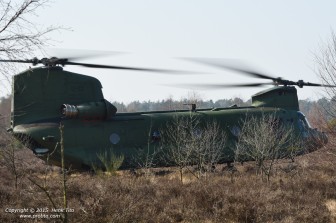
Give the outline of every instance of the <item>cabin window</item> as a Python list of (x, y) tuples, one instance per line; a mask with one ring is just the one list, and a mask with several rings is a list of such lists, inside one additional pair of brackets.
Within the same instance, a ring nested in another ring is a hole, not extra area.
[(120, 136), (116, 133), (112, 133), (109, 138), (110, 142), (115, 145), (119, 143), (120, 139)]
[(153, 142), (157, 142), (161, 140), (161, 136), (160, 131), (157, 130), (153, 132), (152, 135), (152, 140)]
[(241, 129), (237, 126), (233, 126), (230, 130), (233, 135), (237, 137), (240, 135), (241, 131)]
[(271, 124), (272, 127), (276, 128), (280, 128), (283, 124), (283, 120), (281, 118), (277, 119), (279, 118), (276, 119), (275, 118)]
[(278, 92), (279, 96), (285, 95), (285, 91), (280, 91)]
[(202, 136), (202, 132), (201, 129), (197, 128), (198, 129), (193, 130), (193, 136), (197, 138), (200, 138)]
[(287, 122), (293, 123), (294, 121), (292, 117), (291, 119), (287, 119)]

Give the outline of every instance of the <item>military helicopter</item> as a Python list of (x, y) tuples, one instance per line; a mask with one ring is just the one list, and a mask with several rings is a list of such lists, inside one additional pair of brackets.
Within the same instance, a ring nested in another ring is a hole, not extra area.
[[(258, 78), (271, 80), (271, 83), (260, 83), (233, 85), (216, 84), (210, 85), (197, 85), (201, 87), (213, 88), (232, 87), (255, 87), (268, 84), (276, 86), (260, 92), (252, 96), (252, 105), (247, 107), (240, 107), (236, 106), (221, 108), (197, 109), (196, 105), (192, 105), (192, 109), (169, 111), (160, 111), (125, 113), (118, 113), (116, 107), (104, 98), (101, 84), (96, 78), (64, 70), (63, 66), (74, 65), (92, 68), (119, 69), (138, 71), (163, 72), (175, 72), (170, 70), (103, 65), (73, 62), (68, 59), (55, 57), (39, 59), (35, 58), (30, 60), (0, 60), (2, 62), (30, 63), (34, 65), (43, 64), (44, 66), (29, 69), (13, 76), (13, 85), (11, 119), (11, 127), (7, 130), (24, 143), (39, 157), (43, 159), (47, 157), (50, 163), (61, 167), (61, 157), (58, 143), (61, 139), (59, 128), (61, 122), (64, 127), (63, 135), (64, 143), (64, 157), (66, 166), (75, 169), (90, 169), (93, 164), (100, 165), (97, 154), (101, 151), (112, 147), (115, 152), (125, 155), (124, 166), (127, 167), (139, 148), (147, 148), (154, 149), (160, 139), (160, 130), (176, 116), (187, 116), (192, 114), (198, 117), (204, 122), (215, 120), (226, 133), (233, 144), (236, 139), (240, 121), (246, 114), (257, 115), (263, 112), (276, 114), (278, 118), (286, 122), (294, 123), (296, 130), (304, 135), (307, 141), (314, 141), (318, 142), (313, 150), (328, 142), (325, 134), (312, 128), (303, 114), (299, 110), (297, 91), (295, 87), (312, 86), (336, 87), (306, 82), (300, 80), (296, 82), (273, 77), (263, 74), (246, 70), (229, 67), (224, 68), (240, 72)], [(234, 156), (232, 148), (228, 146), (222, 150), (226, 155), (221, 162), (232, 162)]]

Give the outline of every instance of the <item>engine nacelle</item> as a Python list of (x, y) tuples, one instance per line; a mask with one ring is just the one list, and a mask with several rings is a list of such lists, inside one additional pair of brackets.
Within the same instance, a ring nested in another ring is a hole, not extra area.
[(72, 118), (85, 119), (90, 120), (103, 119), (107, 119), (115, 115), (117, 111), (117, 108), (109, 102), (108, 101), (104, 99), (103, 101), (95, 102), (90, 102), (82, 104), (76, 105), (63, 104), (61, 107), (61, 112), (63, 116), (63, 117)]

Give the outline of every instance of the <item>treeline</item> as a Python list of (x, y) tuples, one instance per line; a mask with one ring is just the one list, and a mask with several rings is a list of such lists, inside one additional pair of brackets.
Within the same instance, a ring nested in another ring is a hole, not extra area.
[[(233, 105), (242, 106), (251, 106), (251, 99), (244, 101), (243, 99), (236, 97), (236, 98), (215, 100), (204, 100), (197, 98), (190, 99), (184, 98), (186, 99), (175, 100), (171, 98), (166, 99), (158, 101), (134, 101), (130, 103), (126, 104), (122, 102), (113, 101), (112, 104), (116, 106), (119, 112), (139, 112), (154, 111), (171, 110), (190, 109), (190, 104), (192, 103), (196, 104), (197, 108), (209, 108), (228, 107)], [(329, 120), (333, 118), (332, 112), (335, 108), (335, 104), (334, 100), (330, 100), (324, 97), (316, 101), (308, 100), (299, 100), (300, 110), (308, 117), (314, 114), (318, 111), (320, 113)], [(9, 123), (10, 118), (11, 102), (11, 96), (0, 97), (0, 124)]]
[(332, 115), (330, 114), (335, 105), (334, 101), (328, 99), (324, 97), (323, 98), (316, 100), (318, 101), (304, 100), (299, 100), (299, 105), (300, 109), (303, 113), (308, 115), (310, 113), (316, 108), (323, 110), (326, 114), (328, 116)]
[[(251, 99), (245, 101), (240, 98), (225, 99), (221, 99), (216, 101), (210, 100), (200, 100), (202, 99), (194, 100), (185, 99), (179, 100), (174, 100), (170, 98), (164, 100), (158, 101), (134, 101), (128, 104), (120, 102), (114, 101), (111, 103), (116, 106), (119, 112), (136, 112), (155, 111), (170, 110), (189, 109), (191, 103), (195, 103), (197, 106), (197, 108), (210, 108), (227, 107), (235, 105), (240, 106), (251, 106)], [(301, 112), (307, 115), (313, 112), (317, 109), (323, 111), (327, 117), (331, 118), (329, 113), (333, 108), (335, 103), (325, 97), (314, 101), (308, 99), (304, 100), (299, 100), (299, 105)]]
[(7, 128), (5, 127), (9, 127), (10, 120), (11, 104), (11, 96), (7, 96), (5, 97), (1, 97), (0, 100), (0, 129)]
[(228, 107), (233, 105), (242, 106), (251, 106), (251, 100), (244, 101), (240, 98), (226, 99), (221, 99), (216, 101), (210, 100), (205, 101), (201, 99), (187, 99), (187, 98), (179, 100), (173, 100), (172, 97), (164, 100), (158, 101), (134, 101), (128, 104), (123, 103), (115, 101), (111, 102), (114, 106), (116, 106), (119, 112), (139, 112), (154, 111), (171, 110), (190, 109), (190, 104), (194, 103), (199, 108)]

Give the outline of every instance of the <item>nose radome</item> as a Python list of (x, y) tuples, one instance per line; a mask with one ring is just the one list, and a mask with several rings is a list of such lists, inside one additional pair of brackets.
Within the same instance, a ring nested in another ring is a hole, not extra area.
[(308, 132), (308, 136), (306, 139), (307, 151), (312, 152), (316, 151), (317, 150), (322, 147), (328, 143), (328, 138), (326, 133), (319, 131), (316, 129), (314, 129), (310, 128)]
[(328, 143), (328, 137), (326, 133), (319, 131), (315, 129), (314, 129), (313, 133), (313, 137), (312, 137), (315, 142), (314, 143), (316, 147), (315, 149), (316, 151), (319, 147), (320, 148)]

